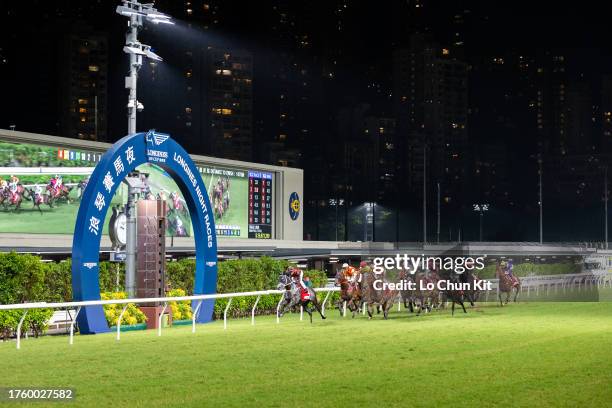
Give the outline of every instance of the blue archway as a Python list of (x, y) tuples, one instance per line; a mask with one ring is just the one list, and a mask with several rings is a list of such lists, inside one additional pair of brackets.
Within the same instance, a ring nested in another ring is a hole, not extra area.
[[(141, 164), (150, 163), (160, 166), (172, 177), (178, 186), (187, 204), (192, 221), (196, 255), (196, 265), (194, 287), (194, 294), (211, 294), (216, 292), (217, 276), (217, 246), (213, 212), (205, 186), (197, 168), (186, 151), (167, 134), (152, 132), (139, 133), (124, 137), (112, 146), (102, 157), (91, 176), (81, 200), (74, 231), (72, 255), (72, 284), (74, 300), (100, 300), (99, 273), (99, 261), (100, 243), (105, 217), (115, 191), (127, 174)], [(101, 333), (109, 330), (101, 306), (90, 306), (81, 311), (78, 317), (80, 332), (86, 334)], [(206, 300), (202, 304), (197, 321), (203, 323), (211, 320), (214, 306), (214, 300)]]

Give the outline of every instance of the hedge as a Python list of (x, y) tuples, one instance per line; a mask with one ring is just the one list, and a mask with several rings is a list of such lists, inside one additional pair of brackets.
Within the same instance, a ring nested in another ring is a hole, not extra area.
[[(43, 301), (50, 302), (72, 301), (71, 272), (71, 259), (58, 262), (43, 262), (35, 255), (11, 253), (0, 253), (0, 304)], [(223, 293), (275, 289), (279, 275), (285, 271), (289, 265), (288, 261), (264, 257), (256, 259), (244, 259), (223, 261), (218, 263), (218, 278), (217, 293)], [(193, 294), (195, 259), (182, 259), (166, 263), (166, 276), (170, 289), (169, 296), (180, 296), (184, 294)], [(99, 280), (102, 298), (125, 298), (125, 294), (116, 290), (123, 291), (125, 270), (123, 263), (113, 263), (104, 261), (99, 263)], [(51, 309), (29, 311), (22, 329), (31, 331), (36, 335), (42, 334), (46, 329), (46, 323), (53, 313)], [(15, 334), (18, 322), (22, 315), (22, 311), (1, 311), (0, 316), (0, 338), (7, 338)], [(230, 316), (249, 316), (256, 297), (235, 298), (229, 310)], [(256, 314), (274, 313), (279, 299), (279, 295), (261, 297)], [(174, 319), (182, 320), (191, 318), (190, 302), (172, 302), (171, 307)], [(144, 317), (135, 305), (130, 305), (121, 323), (130, 324), (144, 322)], [(306, 270), (304, 276), (309, 276), (315, 288), (326, 285), (327, 278), (324, 272), (316, 270)], [(104, 306), (108, 325), (115, 325), (122, 307), (121, 306)], [(228, 299), (220, 299), (215, 303), (214, 318), (221, 318)], [(117, 272), (119, 276), (119, 287), (117, 288)]]

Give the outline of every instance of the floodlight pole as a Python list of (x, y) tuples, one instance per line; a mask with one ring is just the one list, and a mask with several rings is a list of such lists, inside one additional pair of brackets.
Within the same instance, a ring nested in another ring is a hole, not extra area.
[[(142, 65), (142, 55), (131, 53), (129, 54), (130, 62), (129, 76), (126, 77), (125, 82), (125, 87), (129, 90), (128, 107), (128, 134), (130, 135), (136, 133), (136, 116), (138, 107), (137, 94), (137, 88), (138, 72)], [(129, 16), (128, 29), (126, 36), (126, 46), (130, 44), (137, 44), (138, 40), (137, 35), (139, 30), (142, 25), (142, 16), (135, 14)]]
[[(121, 15), (129, 18), (124, 50), (129, 56), (129, 74), (125, 78), (125, 88), (129, 90), (128, 105), (128, 135), (136, 134), (136, 120), (137, 112), (142, 110), (143, 106), (137, 101), (137, 88), (138, 72), (142, 65), (143, 55), (156, 60), (162, 60), (159, 56), (152, 52), (151, 47), (138, 42), (138, 31), (143, 25), (143, 17), (154, 24), (173, 24), (168, 16), (159, 12), (153, 7), (153, 3), (143, 4), (136, 0), (122, 0), (122, 4), (117, 7), (116, 12)], [(135, 293), (136, 244), (136, 207), (137, 192), (128, 182), (128, 200), (126, 207), (127, 228), (126, 257), (126, 289), (129, 297), (133, 297)]]
[[(125, 281), (125, 289), (128, 297), (135, 297), (136, 293), (135, 286), (136, 277), (137, 249), (136, 200), (135, 192), (128, 184), (128, 199), (125, 210), (126, 214), (126, 238)], [(129, 90), (128, 105), (128, 135), (136, 134), (136, 118), (138, 106), (137, 93), (137, 88), (138, 72), (142, 65), (142, 55), (133, 53), (129, 53), (129, 75), (125, 79), (125, 87)], [(138, 31), (142, 25), (142, 16), (135, 14), (129, 15), (128, 29), (126, 36), (126, 46), (138, 43)]]

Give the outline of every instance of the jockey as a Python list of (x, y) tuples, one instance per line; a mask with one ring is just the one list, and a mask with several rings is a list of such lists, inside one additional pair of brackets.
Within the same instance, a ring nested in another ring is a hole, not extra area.
[(293, 267), (292, 269), (291, 267), (291, 276), (295, 283), (299, 285), (302, 289), (306, 288), (306, 286), (303, 281), (303, 271), (297, 267)]
[(55, 176), (56, 182), (56, 188), (61, 188), (63, 183), (62, 176), (58, 174)]
[(10, 178), (9, 189), (14, 193), (17, 189), (17, 187), (19, 183), (19, 178), (13, 175), (12, 174)]
[(361, 283), (362, 277), (364, 273), (372, 272), (372, 270), (366, 261), (361, 261), (359, 267), (357, 283)]
[(41, 196), (43, 191), (41, 186), (38, 184), (36, 184), (35, 187), (34, 192), (36, 196)]
[(7, 181), (1, 178), (0, 179), (0, 190), (2, 190), (6, 188), (7, 186)]
[(515, 286), (518, 282), (516, 278), (513, 274), (512, 269), (513, 271), (513, 264), (512, 260), (509, 260), (506, 265), (506, 267), (504, 271), (506, 275), (510, 278), (514, 285), (515, 283)]

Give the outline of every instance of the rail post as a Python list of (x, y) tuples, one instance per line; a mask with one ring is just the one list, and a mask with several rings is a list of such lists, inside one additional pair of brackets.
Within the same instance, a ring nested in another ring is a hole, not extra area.
[(77, 317), (81, 310), (81, 306), (78, 306), (75, 315), (71, 322), (70, 326), (70, 330), (69, 343), (71, 345), (73, 344), (74, 330), (74, 326), (76, 322)]
[(19, 349), (20, 349), (20, 345), (21, 329), (23, 323), (28, 312), (28, 310), (26, 309), (21, 318), (18, 324), (17, 329), (16, 348)]
[(303, 319), (303, 307), (301, 304), (300, 309), (300, 321), (304, 320)]
[(158, 317), (158, 336), (161, 336), (162, 323), (162, 319), (168, 305), (168, 302), (164, 302), (164, 305), (161, 312)]
[(346, 299), (343, 303), (343, 317), (346, 317), (346, 310), (347, 306), (347, 302)]
[(260, 294), (257, 298), (255, 303), (252, 309), (251, 314), (251, 324), (254, 325), (255, 325), (255, 311), (258, 303), (260, 299), (261, 295)]
[(120, 333), (121, 321), (123, 316), (127, 309), (129, 304), (125, 304), (118, 318), (117, 324), (117, 328), (116, 339), (118, 342), (120, 339)]
[(224, 311), (224, 330), (228, 329), (227, 328), (227, 313), (231, 304), (233, 298), (229, 298), (229, 300)]
[(322, 304), (322, 313), (324, 316), (325, 312), (325, 305), (330, 295), (331, 291), (327, 291), (327, 293)]
[(195, 333), (196, 329), (196, 320), (199, 313), (200, 308), (202, 304), (202, 300), (200, 300), (197, 305), (192, 315), (192, 333)]

